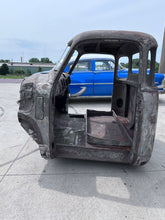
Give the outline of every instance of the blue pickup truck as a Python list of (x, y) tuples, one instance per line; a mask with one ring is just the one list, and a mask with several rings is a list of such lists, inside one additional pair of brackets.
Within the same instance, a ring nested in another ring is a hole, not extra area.
[[(114, 71), (115, 61), (111, 58), (106, 57), (102, 56), (98, 57), (92, 57), (92, 58), (87, 56), (79, 60), (79, 61), (76, 65), (70, 77), (71, 77), (71, 83), (69, 86), (70, 95), (73, 97), (86, 96), (84, 97), (91, 96), (112, 96), (113, 86)], [(163, 87), (162, 82), (164, 78), (164, 75), (159, 73), (155, 73), (155, 84), (160, 92), (163, 91)], [(118, 77), (121, 78), (126, 79), (128, 75), (128, 69), (125, 68), (120, 65), (119, 64), (118, 71)], [(68, 73), (74, 61), (71, 61), (64, 71)], [(137, 69), (133, 69), (133, 74), (138, 74), (138, 70)], [(41, 73), (47, 73), (50, 71), (45, 71)]]

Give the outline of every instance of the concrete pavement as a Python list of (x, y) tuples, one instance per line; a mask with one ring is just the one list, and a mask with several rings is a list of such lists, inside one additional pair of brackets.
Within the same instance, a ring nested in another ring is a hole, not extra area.
[[(19, 98), (19, 84), (0, 84), (0, 219), (4, 220), (13, 219), (22, 219), (26, 220), (33, 219), (55, 219), (64, 220), (62, 219), (84, 220), (88, 219), (93, 220), (107, 220), (111, 219), (116, 220), (123, 220), (127, 219), (132, 220), (147, 219), (165, 220), (165, 95), (160, 95), (158, 120), (156, 137), (153, 155), (149, 163), (138, 168), (132, 167), (126, 165), (98, 162), (64, 159), (44, 160), (40, 155), (37, 144), (26, 134), (17, 121), (17, 112), (18, 106), (16, 102)], [(98, 109), (98, 103), (90, 100), (89, 102), (84, 101), (81, 105), (72, 101), (70, 105), (70, 112), (84, 112), (86, 107)], [(108, 103), (101, 99), (101, 108), (107, 110), (111, 107)]]

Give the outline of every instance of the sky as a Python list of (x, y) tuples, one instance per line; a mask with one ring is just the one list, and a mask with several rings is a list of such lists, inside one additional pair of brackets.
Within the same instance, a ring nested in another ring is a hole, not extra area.
[(8, 59), (12, 61), (21, 61), (21, 56), (24, 62), (28, 62), (30, 58), (35, 57), (39, 58), (43, 57), (47, 57), (54, 62), (57, 62), (60, 58), (66, 46), (67, 42), (79, 33), (90, 30), (125, 30), (145, 32), (154, 36), (158, 43), (157, 56), (156, 60), (160, 62), (161, 51), (165, 24), (165, 0), (94, 0), (32, 0), (6, 0), (1, 2), (0, 23), (0, 59)]

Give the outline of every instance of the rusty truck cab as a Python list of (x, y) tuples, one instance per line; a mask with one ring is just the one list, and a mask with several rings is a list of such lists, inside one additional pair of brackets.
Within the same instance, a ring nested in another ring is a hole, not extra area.
[[(49, 84), (49, 91), (42, 101), (44, 106), (43, 115), (42, 120), (40, 117), (40, 107), (38, 112), (40, 122), (34, 119), (38, 125), (38, 129), (41, 137), (38, 141), (42, 156), (51, 158), (58, 157), (94, 160), (133, 164), (134, 165), (140, 165), (145, 163), (150, 159), (153, 149), (157, 117), (158, 99), (158, 92), (154, 82), (155, 60), (157, 44), (155, 39), (151, 36), (144, 33), (124, 31), (89, 31), (78, 35), (71, 40), (68, 44), (70, 48), (58, 69), (50, 72), (47, 84)], [(74, 67), (82, 55), (91, 53), (114, 55), (115, 65), (114, 80), (111, 110), (107, 111), (98, 111), (87, 109), (86, 115), (72, 114), (68, 114), (66, 106), (68, 95), (69, 74), (72, 74)], [(118, 68), (120, 57), (127, 57), (129, 62), (127, 79), (118, 78)], [(137, 73), (132, 73), (132, 59), (133, 55), (139, 53), (139, 68)], [(70, 70), (69, 73), (64, 73), (64, 70), (75, 51), (77, 51), (77, 57)], [(147, 71), (147, 64), (149, 54), (151, 58), (150, 72)], [(40, 90), (37, 94), (41, 97), (43, 93), (40, 85)], [(40, 104), (41, 99), (38, 99), (38, 103), (35, 108)]]
[[(81, 34), (72, 39), (69, 43), (70, 49), (63, 62), (57, 74), (56, 81), (58, 78), (58, 74), (62, 73), (75, 49), (78, 53), (77, 58), (70, 71), (70, 75), (80, 57), (84, 54), (90, 53), (109, 54), (113, 55), (115, 59), (115, 66), (114, 81), (111, 111), (107, 112), (103, 111), (96, 111), (88, 109), (85, 115), (71, 115), (60, 113), (55, 107), (53, 113), (53, 132), (52, 136), (54, 137), (53, 144), (54, 148), (52, 150), (54, 156), (94, 160), (99, 160), (116, 162), (129, 163), (139, 165), (147, 162), (151, 156), (154, 142), (155, 130), (157, 116), (158, 94), (154, 84), (154, 67), (157, 43), (151, 36), (142, 33), (113, 31), (95, 31)], [(127, 80), (118, 78), (118, 61), (121, 56), (128, 57), (129, 63)], [(137, 74), (132, 73), (132, 58), (135, 53), (139, 53), (139, 70)], [(151, 57), (151, 65), (149, 74), (147, 71), (147, 65), (149, 53)], [(54, 87), (52, 96), (57, 93)]]

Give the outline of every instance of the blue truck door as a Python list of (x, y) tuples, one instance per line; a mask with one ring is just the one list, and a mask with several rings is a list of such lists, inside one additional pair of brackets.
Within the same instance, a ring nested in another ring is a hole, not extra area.
[(95, 60), (94, 80), (94, 96), (112, 96), (113, 87), (114, 69), (114, 63), (110, 60)]
[[(71, 95), (76, 97), (77, 96), (93, 96), (93, 71), (91, 71), (91, 61), (89, 60), (84, 60), (82, 61), (80, 60), (75, 67), (71, 75), (71, 83), (69, 86), (69, 90)], [(71, 63), (70, 65), (72, 65)]]

